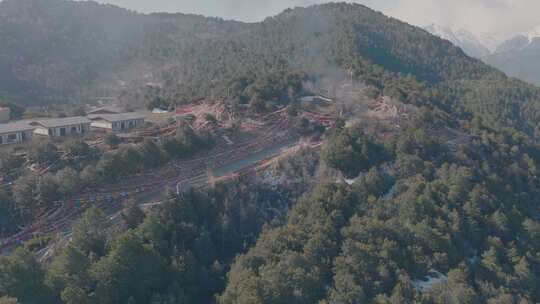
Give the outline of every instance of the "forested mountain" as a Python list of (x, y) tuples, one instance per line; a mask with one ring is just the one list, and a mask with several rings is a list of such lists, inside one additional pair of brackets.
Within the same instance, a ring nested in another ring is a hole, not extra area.
[(301, 69), (309, 75), (323, 75), (337, 68), (352, 71), (356, 77), (410, 103), (436, 105), (463, 118), (478, 117), (495, 127), (516, 127), (530, 134), (536, 134), (540, 90), (507, 77), (477, 60), (469, 58), (458, 48), (417, 28), (387, 17), (364, 6), (352, 4), (330, 4), (290, 10), (259, 23), (247, 24), (180, 14), (160, 14), (142, 15), (118, 8), (89, 2), (73, 2), (61, 0), (5, 0), (0, 5), (0, 61), (3, 79), (0, 90), (13, 99), (35, 102), (46, 96), (97, 96), (109, 93), (121, 96), (126, 102), (135, 102), (153, 95), (160, 95), (172, 103), (194, 100), (203, 97), (239, 97), (239, 102), (247, 102), (260, 93), (266, 82), (278, 73)]
[(193, 48), (193, 41), (219, 38), (227, 35), (227, 28), (235, 29), (235, 23), (188, 15), (171, 16), (163, 14), (143, 15), (113, 6), (100, 4), (91, 1), (79, 2), (59, 0), (9, 0), (0, 2), (0, 60), (1, 76), (0, 93), (14, 100), (29, 103), (57, 102), (67, 100), (78, 101), (80, 97), (93, 97), (117, 93), (124, 81), (133, 80), (132, 75), (141, 74), (164, 63), (164, 59), (176, 59), (176, 48)]
[[(442, 141), (417, 126), (435, 127), (420, 117), (418, 123), (410, 126), (394, 141), (386, 143), (388, 158), (381, 157), (383, 146), (353, 128), (337, 131), (327, 143), (322, 155), (328, 164), (335, 165), (335, 155), (347, 155), (339, 165), (347, 165), (348, 156), (365, 166), (352, 187), (334, 183), (323, 183), (308, 197), (300, 201), (289, 213), (286, 224), (263, 232), (255, 246), (237, 258), (228, 275), (227, 289), (219, 298), (219, 303), (375, 303), (379, 304), (410, 303), (535, 303), (539, 301), (538, 284), (538, 234), (540, 225), (533, 215), (539, 210), (536, 199), (540, 193), (536, 185), (538, 178), (535, 162), (538, 156), (536, 148), (518, 139), (479, 130), (479, 137), (453, 154)], [(440, 272), (439, 276), (425, 278), (430, 273)], [(513, 147), (505, 152), (506, 145)]]
[[(125, 103), (143, 101), (164, 106), (205, 98), (245, 106), (259, 114), (284, 106), (291, 107), (278, 113), (293, 121), (305, 83), (333, 77), (337, 71), (366, 88), (372, 101), (390, 99), (401, 106), (415, 108), (387, 134), (378, 134), (375, 127), (357, 119), (352, 112), (337, 119), (333, 129), (320, 129), (321, 149), (303, 150), (272, 165), (273, 174), (231, 180), (206, 190), (167, 193), (166, 202), (145, 215), (136, 205), (123, 212), (125, 231), (111, 234), (107, 215), (91, 207), (73, 230), (71, 241), (51, 258), (51, 263), (39, 264), (30, 251), (40, 246), (40, 238), (0, 258), (0, 303), (46, 304), (171, 304), (175, 303), (266, 304), (454, 303), (521, 304), (540, 302), (540, 143), (540, 88), (510, 78), (468, 55), (447, 41), (358, 4), (336, 3), (289, 10), (259, 23), (248, 24), (181, 14), (140, 14), (96, 3), (55, 0), (5, 0), (0, 3), (0, 39), (1, 88), (5, 97), (15, 102), (59, 101), (58, 96), (89, 96), (99, 93), (117, 94)], [(82, 157), (72, 167), (39, 177), (21, 176), (8, 191), (0, 191), (0, 232), (8, 234), (16, 232), (18, 222), (28, 217), (26, 206), (52, 207), (57, 200), (98, 182), (111, 183), (127, 176), (164, 166), (172, 159), (192, 157), (214, 145), (210, 132), (196, 132), (188, 125), (182, 125), (170, 139), (123, 146), (100, 157), (85, 142), (67, 142), (61, 149)], [(59, 148), (49, 142), (36, 142), (28, 154), (28, 158), (57, 157)], [(7, 155), (6, 167), (24, 164), (19, 155)], [(369, 107), (356, 100), (357, 107)], [(18, 217), (3, 216), (9, 211)]]

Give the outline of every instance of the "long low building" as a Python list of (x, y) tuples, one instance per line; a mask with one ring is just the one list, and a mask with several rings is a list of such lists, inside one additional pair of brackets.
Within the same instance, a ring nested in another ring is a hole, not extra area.
[(0, 145), (13, 144), (20, 143), (27, 140), (31, 139), (34, 131), (35, 127), (28, 122), (24, 122), (16, 122), (10, 123), (0, 124)]
[(90, 129), (91, 124), (91, 120), (85, 117), (69, 117), (65, 118), (59, 118), (42, 120), (36, 121), (30, 124), (35, 127), (34, 134), (52, 137), (61, 137), (71, 135), (75, 135), (87, 133)]
[(118, 114), (97, 114), (86, 117), (72, 117), (22, 121), (7, 123), (0, 123), (0, 145), (20, 143), (24, 141), (29, 140), (35, 135), (54, 137), (59, 137), (84, 134), (90, 131), (91, 127), (109, 130), (116, 132), (121, 132), (136, 128), (144, 127), (145, 123), (145, 115), (138, 113), (120, 113)]
[(90, 115), (88, 116), (92, 122), (91, 126), (95, 128), (110, 130), (116, 132), (126, 131), (131, 129), (143, 127), (145, 123), (145, 115), (138, 113), (121, 113), (119, 114), (102, 114)]

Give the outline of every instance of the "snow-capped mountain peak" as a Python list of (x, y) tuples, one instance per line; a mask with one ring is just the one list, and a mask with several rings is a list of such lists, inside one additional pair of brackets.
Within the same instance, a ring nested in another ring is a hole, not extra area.
[(443, 26), (433, 23), (423, 28), (432, 34), (444, 39), (451, 41), (451, 42), (459, 40), (456, 34), (452, 28)]
[(519, 51), (532, 48), (538, 48), (540, 44), (540, 25), (528, 31), (518, 34), (508, 39), (504, 42), (497, 48), (496, 53), (502, 53), (515, 51)]
[(457, 46), (463, 49), (464, 52), (473, 57), (479, 58), (492, 53), (498, 43), (495, 38), (486, 35), (481, 38), (464, 29), (458, 29), (434, 24), (430, 24), (423, 29), (441, 38), (448, 40)]
[(481, 44), (487, 48), (490, 52), (491, 53), (495, 52), (497, 48), (504, 40), (504, 38), (499, 37), (495, 35), (489, 34), (480, 34), (476, 36), (476, 37)]
[(531, 43), (535, 40), (535, 39), (540, 38), (540, 25), (539, 25), (534, 28), (526, 33), (525, 35), (528, 39), (530, 44)]

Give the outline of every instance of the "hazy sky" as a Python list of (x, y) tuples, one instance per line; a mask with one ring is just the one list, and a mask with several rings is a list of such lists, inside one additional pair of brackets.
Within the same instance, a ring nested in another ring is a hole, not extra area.
[[(443, 25), (448, 25), (458, 28), (464, 28), (476, 33), (488, 33), (505, 36), (529, 30), (533, 27), (540, 25), (540, 0), (357, 0), (348, 2), (356, 2), (361, 3), (408, 22), (417, 25), (426, 25), (433, 22)], [(159, 11), (193, 13), (246, 21), (257, 21), (278, 13), (287, 7), (302, 6), (319, 3), (328, 2), (323, 0), (100, 0), (98, 1), (111, 3), (143, 12), (150, 12)]]

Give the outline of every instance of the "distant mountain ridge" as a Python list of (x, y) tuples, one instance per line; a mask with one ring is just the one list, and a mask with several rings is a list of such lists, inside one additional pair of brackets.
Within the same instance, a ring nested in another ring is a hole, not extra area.
[(538, 85), (540, 85), (540, 26), (535, 27), (529, 31), (519, 34), (502, 41), (490, 36), (475, 35), (468, 31), (461, 29), (455, 29), (434, 24), (432, 24), (423, 28), (433, 34), (449, 41), (463, 50), (468, 55), (479, 59), (501, 70), (510, 76)]
[(483, 57), (482, 60), (491, 65), (504, 71), (509, 75), (535, 84), (540, 86), (540, 25), (529, 31), (514, 36), (499, 45), (494, 53)]
[(448, 40), (457, 46), (463, 49), (468, 55), (476, 58), (480, 58), (488, 55), (494, 51), (497, 45), (497, 39), (487, 36), (480, 37), (475, 35), (468, 31), (463, 29), (455, 29), (435, 24), (430, 25), (423, 28), (432, 34), (442, 38)]
[(533, 40), (540, 38), (540, 25), (537, 26), (526, 33), (528, 39), (531, 44), (533, 41)]
[(532, 47), (533, 47), (539, 42), (540, 38), (540, 25), (526, 32), (515, 35), (506, 40), (499, 44), (493, 53), (495, 54), (507, 52), (512, 51), (517, 51)]

